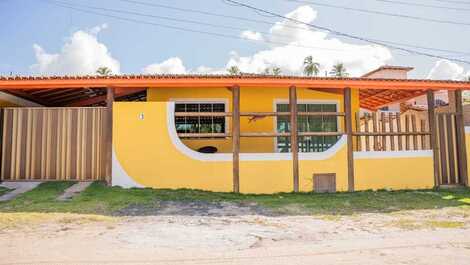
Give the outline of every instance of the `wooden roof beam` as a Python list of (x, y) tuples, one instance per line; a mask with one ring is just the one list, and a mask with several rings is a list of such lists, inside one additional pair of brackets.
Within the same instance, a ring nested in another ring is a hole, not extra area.
[(56, 89), (46, 90), (39, 93), (33, 93), (37, 91), (35, 91), (27, 92), (30, 94), (35, 96), (36, 97), (42, 97), (47, 98), (52, 96), (64, 94), (70, 92), (78, 90), (73, 88), (71, 89)]
[(342, 95), (343, 93), (343, 89), (335, 88), (315, 88), (311, 87), (313, 88), (307, 88), (310, 90), (317, 91), (325, 93), (338, 94)]
[[(390, 101), (386, 103), (381, 104), (373, 105), (374, 109), (377, 109), (390, 104), (401, 103), (403, 102), (422, 95), (426, 94), (426, 91), (420, 91), (410, 95), (409, 94), (405, 97), (392, 101)], [(361, 104), (360, 102), (361, 107), (363, 106), (362, 102)], [(363, 105), (369, 105), (369, 106), (371, 105), (366, 103), (366, 104)]]
[(51, 102), (41, 99), (35, 97), (21, 90), (4, 90), (4, 92), (8, 93), (21, 98), (26, 99), (33, 102), (37, 103), (44, 106), (51, 106)]
[(50, 98), (48, 97), (47, 99), (53, 102), (66, 101), (68, 100), (66, 99), (72, 99), (77, 96), (83, 95), (86, 96), (90, 94), (90, 92), (86, 90), (77, 90), (73, 92), (70, 92), (55, 96)]
[[(106, 94), (103, 95), (84, 99), (82, 99), (68, 103), (66, 106), (76, 107), (93, 105), (98, 103), (103, 102), (106, 100)], [(139, 88), (131, 88), (127, 89), (115, 89), (115, 98), (117, 98), (137, 93), (145, 91), (147, 89)]]

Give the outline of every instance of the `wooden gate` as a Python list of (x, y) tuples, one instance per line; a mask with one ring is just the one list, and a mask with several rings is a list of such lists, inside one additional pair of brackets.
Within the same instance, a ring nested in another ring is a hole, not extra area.
[(104, 180), (106, 173), (106, 143), (105, 139), (107, 131), (106, 124), (106, 108), (94, 107), (92, 108), (4, 108), (0, 114), (3, 124), (1, 132), (2, 143), (1, 154), (1, 180), (6, 181), (31, 180), (74, 180), (79, 181)]
[(438, 177), (440, 185), (457, 184), (461, 182), (460, 178), (458, 160), (459, 162), (458, 151), (457, 138), (456, 113), (436, 113), (435, 117), (436, 119), (436, 127), (437, 145), (439, 160), (439, 171)]

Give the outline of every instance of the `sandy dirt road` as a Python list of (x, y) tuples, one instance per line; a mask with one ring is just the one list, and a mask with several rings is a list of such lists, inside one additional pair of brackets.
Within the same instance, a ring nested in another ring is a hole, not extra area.
[(18, 214), (0, 213), (0, 264), (284, 264), (447, 264), (470, 264), (470, 216), (467, 211), (454, 208), (447, 209), (400, 212), (388, 214), (365, 214), (339, 217), (335, 216), (295, 216), (273, 217), (256, 215), (218, 216), (198, 216), (176, 215), (152, 216), (111, 217), (65, 214)]

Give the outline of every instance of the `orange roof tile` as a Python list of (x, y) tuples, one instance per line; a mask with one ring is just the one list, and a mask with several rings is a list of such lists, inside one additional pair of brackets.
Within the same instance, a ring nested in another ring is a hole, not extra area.
[(347, 87), (369, 89), (430, 89), (437, 90), (470, 89), (470, 82), (466, 81), (442, 80), (416, 79), (389, 79), (354, 77), (319, 77), (285, 76), (259, 75), (252, 74), (232, 75), (192, 75), (113, 75), (104, 77), (100, 76), (26, 76), (0, 77), (0, 89), (26, 89), (59, 88), (103, 87), (108, 86), (125, 88), (130, 87), (134, 88), (139, 87), (219, 87), (228, 86), (236, 84), (247, 87), (286, 87), (291, 85), (295, 85), (299, 87), (326, 88), (342, 88)]

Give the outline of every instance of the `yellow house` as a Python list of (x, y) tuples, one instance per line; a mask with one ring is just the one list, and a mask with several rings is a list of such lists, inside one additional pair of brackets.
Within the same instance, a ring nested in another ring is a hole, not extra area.
[[(365, 77), (359, 78), (305, 77), (254, 75), (221, 76), (180, 75), (35, 78), (0, 78), (0, 88), (7, 92), (15, 91), (20, 88), (31, 98), (40, 95), (51, 111), (38, 114), (32, 109), (5, 108), (3, 119), (4, 133), (2, 167), (2, 180), (9, 181), (21, 179), (76, 180), (103, 179), (114, 185), (126, 187), (185, 188), (227, 192), (258, 193), (328, 191), (351, 191), (371, 189), (421, 189), (444, 185), (468, 185), (467, 146), (470, 139), (463, 122), (461, 91), (470, 88), (470, 82), (404, 79), (397, 76), (392, 79), (370, 76), (384, 71), (406, 71), (410, 68), (383, 67)], [(400, 102), (420, 95), (428, 95), (428, 109), (426, 119), (378, 109), (393, 103)], [(455, 112), (435, 113), (433, 95), (435, 90), (447, 90), (455, 94)], [(56, 100), (56, 106), (47, 105), (50, 94), (65, 89), (70, 89), (60, 97), (69, 101)], [(70, 94), (75, 90), (84, 91), (81, 97)], [(43, 157), (46, 163), (36, 164), (35, 159)], [(57, 133), (47, 127), (58, 128)], [(45, 127), (34, 121), (41, 120)]]

